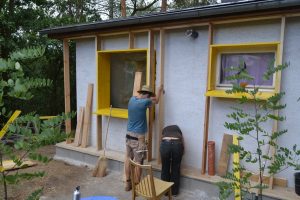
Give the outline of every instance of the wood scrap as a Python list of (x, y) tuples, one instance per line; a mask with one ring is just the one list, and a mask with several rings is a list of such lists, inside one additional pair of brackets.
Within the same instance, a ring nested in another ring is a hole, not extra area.
[(232, 145), (232, 135), (228, 134), (224, 134), (223, 137), (222, 145), (219, 159), (217, 173), (220, 176), (225, 176), (227, 172), (229, 163), (230, 155), (228, 151), (228, 147), (231, 143)]

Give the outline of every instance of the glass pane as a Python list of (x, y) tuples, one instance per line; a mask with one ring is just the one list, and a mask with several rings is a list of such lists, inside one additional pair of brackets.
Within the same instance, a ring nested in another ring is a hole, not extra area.
[(239, 53), (225, 54), (221, 54), (221, 66), (219, 80), (220, 80), (219, 84), (229, 84), (233, 82), (225, 79), (227, 78), (225, 77), (233, 75), (239, 72), (235, 71), (229, 71), (227, 70), (231, 67), (239, 67), (241, 63), (245, 62), (246, 65), (245, 65), (248, 72), (254, 79), (253, 81), (248, 81), (248, 85), (267, 86), (272, 86), (273, 84), (273, 77), (270, 78), (270, 80), (263, 80), (263, 75), (266, 71), (268, 67), (268, 66), (273, 65), (275, 58), (275, 53), (269, 52), (271, 53)]
[(146, 73), (147, 57), (146, 52), (130, 52), (126, 53), (115, 53), (111, 54), (111, 82), (110, 95), (111, 103), (114, 108), (122, 108), (127, 109), (129, 99), (132, 96), (134, 80), (135, 72), (140, 71), (142, 72), (142, 85), (146, 84)]

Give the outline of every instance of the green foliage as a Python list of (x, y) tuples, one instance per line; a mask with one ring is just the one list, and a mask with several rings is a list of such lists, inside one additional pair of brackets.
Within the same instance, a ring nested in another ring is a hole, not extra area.
[(40, 188), (36, 190), (25, 200), (39, 200), (43, 190), (43, 188)]
[[(286, 116), (281, 116), (278, 111), (284, 109), (287, 105), (281, 103), (281, 100), (284, 95), (284, 92), (277, 93), (266, 100), (260, 99), (258, 95), (260, 88), (254, 85), (252, 89), (239, 84), (242, 81), (249, 81), (254, 80), (243, 66), (243, 62), (239, 67), (232, 67), (230, 70), (237, 72), (227, 78), (227, 79), (232, 81), (232, 88), (225, 92), (230, 93), (240, 93), (244, 94), (241, 99), (238, 100), (239, 104), (239, 107), (233, 107), (233, 112), (227, 115), (229, 120), (223, 124), (226, 128), (237, 134), (240, 145), (229, 145), (229, 153), (238, 153), (240, 158), (241, 163), (236, 163), (239, 167), (235, 168), (224, 177), (226, 180), (217, 184), (220, 189), (220, 199), (226, 199), (230, 197), (239, 184), (242, 191), (241, 195), (242, 199), (247, 199), (246, 197), (252, 192), (256, 190), (258, 191), (258, 197), (262, 199), (263, 191), (267, 186), (263, 182), (263, 176), (266, 172), (270, 175), (274, 175), (290, 167), (294, 167), (295, 169), (299, 169), (300, 163), (299, 154), (300, 156), (300, 151), (295, 144), (292, 149), (280, 146), (275, 142), (287, 132), (287, 130), (278, 130), (273, 132), (269, 130), (265, 130), (266, 124), (272, 122), (281, 122), (286, 120)], [(267, 72), (263, 75), (266, 80), (275, 73), (280, 71), (288, 67), (288, 64), (284, 64), (276, 67), (268, 67)], [(246, 168), (249, 164), (256, 167), (259, 177), (259, 183), (251, 183), (250, 180), (251, 173)], [(244, 143), (248, 143), (252, 141), (255, 146), (254, 148), (249, 149), (243, 146)], [(263, 150), (273, 148), (276, 152), (274, 156), (269, 154), (269, 150), (266, 152)], [(241, 177), (237, 178), (234, 174), (234, 172), (240, 172)], [(243, 105), (251, 106), (252, 110), (248, 108), (244, 108)]]
[[(12, 123), (10, 125), (0, 143), (0, 165), (2, 165), (4, 159), (12, 160), (16, 165), (22, 168), (16, 172), (8, 171), (1, 171), (0, 182), (3, 184), (4, 192), (3, 196), (5, 200), (8, 199), (7, 186), (11, 184), (17, 184), (23, 180), (31, 180), (35, 178), (43, 177), (46, 173), (42, 172), (22, 173), (21, 169), (25, 167), (24, 161), (28, 158), (38, 162), (46, 164), (52, 159), (39, 153), (38, 154), (38, 149), (43, 146), (57, 143), (64, 140), (67, 137), (62, 128), (63, 122), (68, 119), (73, 118), (75, 113), (63, 114), (47, 120), (40, 120), (40, 116), (34, 113), (30, 113), (19, 117)], [(11, 53), (9, 58), (6, 59), (0, 58), (0, 75), (2, 79), (0, 83), (0, 92), (1, 96), (0, 101), (0, 107), (1, 129), (16, 108), (7, 107), (7, 103), (12, 99), (32, 100), (34, 94), (34, 90), (50, 86), (53, 81), (39, 78), (27, 77), (23, 71), (26, 61), (38, 58), (42, 56), (45, 49), (41, 47), (36, 48), (32, 47)], [(34, 192), (28, 199), (37, 199), (40, 195), (42, 191), (39, 189)]]

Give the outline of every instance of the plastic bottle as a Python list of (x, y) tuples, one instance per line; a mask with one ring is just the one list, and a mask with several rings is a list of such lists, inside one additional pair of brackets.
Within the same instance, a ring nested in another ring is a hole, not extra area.
[(77, 186), (73, 194), (73, 200), (80, 200), (80, 195), (81, 197), (80, 190), (80, 186)]

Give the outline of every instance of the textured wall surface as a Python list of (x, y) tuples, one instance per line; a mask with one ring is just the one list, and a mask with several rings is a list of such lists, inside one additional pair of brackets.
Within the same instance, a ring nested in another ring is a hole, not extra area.
[[(200, 169), (201, 164), (204, 115), (206, 82), (207, 78), (208, 44), (208, 31), (207, 27), (202, 27), (197, 29), (199, 37), (194, 40), (185, 36), (185, 29), (179, 30), (166, 31), (165, 40), (165, 58), (164, 62), (165, 68), (164, 87), (165, 85), (165, 104), (164, 108), (165, 116), (165, 126), (173, 124), (177, 124), (182, 129), (185, 139), (186, 151), (183, 160), (183, 165), (191, 166)], [(289, 146), (300, 142), (299, 138), (300, 104), (297, 100), (300, 95), (300, 84), (299, 80), (300, 69), (299, 65), (300, 61), (299, 53), (300, 49), (299, 43), (300, 39), (300, 18), (288, 18), (286, 27), (283, 60), (290, 63), (290, 67), (282, 73), (282, 90), (286, 92), (283, 102), (287, 103), (287, 107), (281, 114), (286, 115), (288, 120), (278, 126), (282, 129), (288, 128), (288, 135), (281, 139), (278, 143)], [(214, 40), (214, 44), (246, 43), (251, 42), (271, 42), (280, 40), (280, 20), (269, 20), (262, 22), (262, 21), (222, 25), (218, 25), (215, 30)], [(76, 54), (77, 58), (77, 106), (85, 106), (87, 89), (88, 82), (96, 82), (96, 75), (95, 44), (94, 39), (77, 40), (77, 50)], [(209, 140), (214, 140), (216, 143), (216, 166), (218, 161), (219, 157), (223, 134), (227, 133), (233, 134), (224, 127), (224, 123), (227, 119), (225, 115), (231, 112), (231, 106), (237, 105), (234, 99), (211, 98), (211, 102), (209, 132)], [(108, 143), (108, 149), (125, 152), (125, 139), (127, 120), (121, 119), (113, 118), (110, 125)], [(124, 49), (128, 49), (128, 38), (125, 34), (124, 36), (107, 37), (103, 38), (102, 48), (106, 50)], [(159, 56), (159, 35), (155, 34), (154, 40), (156, 52), (156, 86), (159, 86), (160, 82), (159, 73), (160, 69)], [(137, 34), (135, 40), (135, 48), (147, 48), (148, 44), (147, 39), (147, 34)], [(157, 139), (157, 127), (158, 123), (157, 119), (154, 125), (153, 157), (157, 157), (158, 142)], [(287, 177), (289, 181), (289, 186), (293, 186), (293, 170), (289, 169), (281, 173), (278, 177)], [(95, 116), (93, 116), (92, 129), (91, 135), (92, 145), (95, 146), (96, 132)], [(243, 143), (247, 147), (251, 148), (254, 142), (249, 140)], [(103, 117), (103, 130), (106, 130), (107, 117)], [(273, 123), (269, 123), (264, 127), (270, 131)], [(244, 106), (244, 109), (251, 110), (251, 103)], [(156, 108), (156, 119), (158, 118), (158, 105)], [(96, 109), (95, 105), (96, 101), (94, 94), (94, 110)]]

